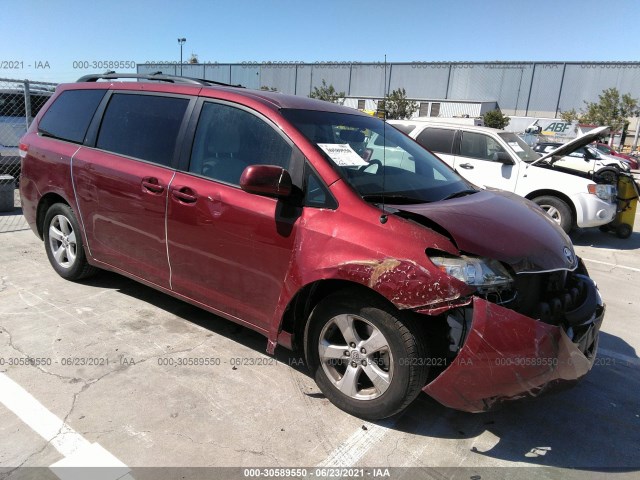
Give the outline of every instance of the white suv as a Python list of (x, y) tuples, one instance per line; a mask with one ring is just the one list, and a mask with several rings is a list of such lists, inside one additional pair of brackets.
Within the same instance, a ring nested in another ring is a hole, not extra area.
[(421, 145), (435, 153), (461, 175), (476, 185), (510, 191), (533, 201), (540, 206), (568, 233), (573, 227), (594, 227), (610, 223), (616, 215), (616, 186), (608, 184), (599, 184), (578, 174), (566, 173), (553, 166), (553, 155), (565, 155), (570, 151), (589, 143), (607, 128), (602, 127), (572, 141), (542, 157), (514, 133), (485, 127), (426, 122), (417, 119), (388, 121), (394, 126), (416, 140)]

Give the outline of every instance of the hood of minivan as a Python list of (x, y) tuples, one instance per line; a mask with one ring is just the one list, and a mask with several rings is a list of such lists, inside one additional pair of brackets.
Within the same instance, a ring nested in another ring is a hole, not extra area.
[(576, 138), (545, 154), (541, 157), (533, 162), (531, 163), (534, 165), (548, 159), (556, 156), (559, 157), (567, 155), (581, 147), (585, 146), (592, 142), (602, 135), (606, 134), (610, 130), (606, 125), (601, 127), (598, 127)]
[(577, 265), (577, 259), (570, 238), (537, 205), (512, 193), (500, 191), (480, 191), (474, 194), (460, 198), (431, 203), (415, 205), (394, 205), (389, 207), (421, 216), (436, 224), (449, 233), (461, 252), (495, 259), (510, 265), (516, 273), (558, 270), (573, 270)]

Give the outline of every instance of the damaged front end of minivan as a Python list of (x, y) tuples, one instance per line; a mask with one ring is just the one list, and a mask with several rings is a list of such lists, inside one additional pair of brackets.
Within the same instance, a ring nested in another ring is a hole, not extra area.
[(594, 284), (581, 264), (578, 271), (529, 274), (517, 280), (515, 290), (509, 293), (511, 299), (501, 303), (499, 295), (475, 295), (467, 306), (452, 309), (445, 314), (450, 331), (450, 347), (446, 368), (431, 382), (422, 389), (447, 407), (473, 412), (488, 411), (504, 401), (539, 395), (547, 390), (577, 381), (589, 371), (594, 361), (598, 342), (598, 335), (605, 308)]
[[(446, 360), (434, 366), (441, 369), (422, 390), (444, 405), (461, 411), (480, 412), (491, 410), (504, 401), (537, 396), (544, 392), (570, 385), (584, 376), (594, 363), (605, 308), (596, 286), (582, 262), (575, 254), (569, 238), (555, 228), (546, 228), (549, 222), (536, 207), (505, 193), (489, 196), (479, 192), (472, 200), (458, 199), (455, 205), (427, 205), (416, 207), (404, 207), (397, 214), (419, 222), (422, 216), (445, 230), (462, 254), (455, 256), (434, 250), (427, 250), (427, 255), (436, 267), (453, 278), (476, 287), (473, 294), (457, 299), (454, 306), (449, 302), (435, 303), (413, 310), (417, 313), (440, 317), (447, 323), (449, 345), (443, 356)], [(522, 219), (503, 218), (512, 228), (508, 230), (486, 228), (480, 210), (509, 212), (500, 208), (504, 201), (518, 201), (531, 208), (525, 227), (529, 235), (519, 235), (517, 231)]]

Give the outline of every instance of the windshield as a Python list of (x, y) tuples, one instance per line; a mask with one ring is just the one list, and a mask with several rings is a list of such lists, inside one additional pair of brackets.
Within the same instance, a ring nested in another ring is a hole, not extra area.
[(508, 132), (500, 132), (498, 134), (521, 159), (526, 162), (532, 162), (538, 159), (541, 155), (533, 150), (527, 143), (514, 133)]
[(597, 149), (590, 146), (586, 146), (585, 145), (584, 150), (587, 150), (594, 158), (598, 159), (602, 159), (602, 157), (600, 153)]
[(385, 201), (392, 204), (409, 204), (433, 202), (465, 194), (475, 193), (474, 188), (458, 175), (442, 161), (393, 127), (374, 117), (321, 111), (293, 110), (282, 110), (283, 115), (299, 129), (323, 154), (341, 175), (365, 200), (375, 203)]

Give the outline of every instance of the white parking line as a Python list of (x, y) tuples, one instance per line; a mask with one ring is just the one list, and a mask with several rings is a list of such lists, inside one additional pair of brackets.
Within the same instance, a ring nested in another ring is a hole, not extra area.
[(630, 267), (607, 262), (600, 261), (586, 258), (581, 258), (585, 261), (609, 266), (616, 268), (624, 269), (636, 272), (640, 272), (640, 268)]
[[(366, 455), (368, 451), (383, 439), (396, 422), (392, 420), (378, 424), (374, 424), (367, 422), (363, 425), (366, 429), (361, 427), (346, 440), (332, 451), (327, 458), (317, 465), (319, 467), (350, 467), (354, 466)], [(615, 352), (607, 349), (599, 348), (598, 354), (625, 362), (630, 366), (640, 367), (640, 359)]]
[(74, 478), (78, 473), (77, 469), (65, 467), (112, 467), (101, 472), (100, 478), (116, 480), (125, 476), (129, 477), (130, 469), (123, 463), (97, 443), (92, 444), (63, 421), (47, 409), (35, 398), (5, 374), (0, 372), (0, 402), (23, 422), (44, 439), (65, 458), (50, 466), (51, 470), (61, 479)]
[(355, 432), (344, 442), (331, 452), (327, 458), (316, 466), (321, 467), (352, 467), (374, 446), (381, 440), (394, 425), (396, 421), (387, 421), (380, 424), (374, 424), (367, 422)]

